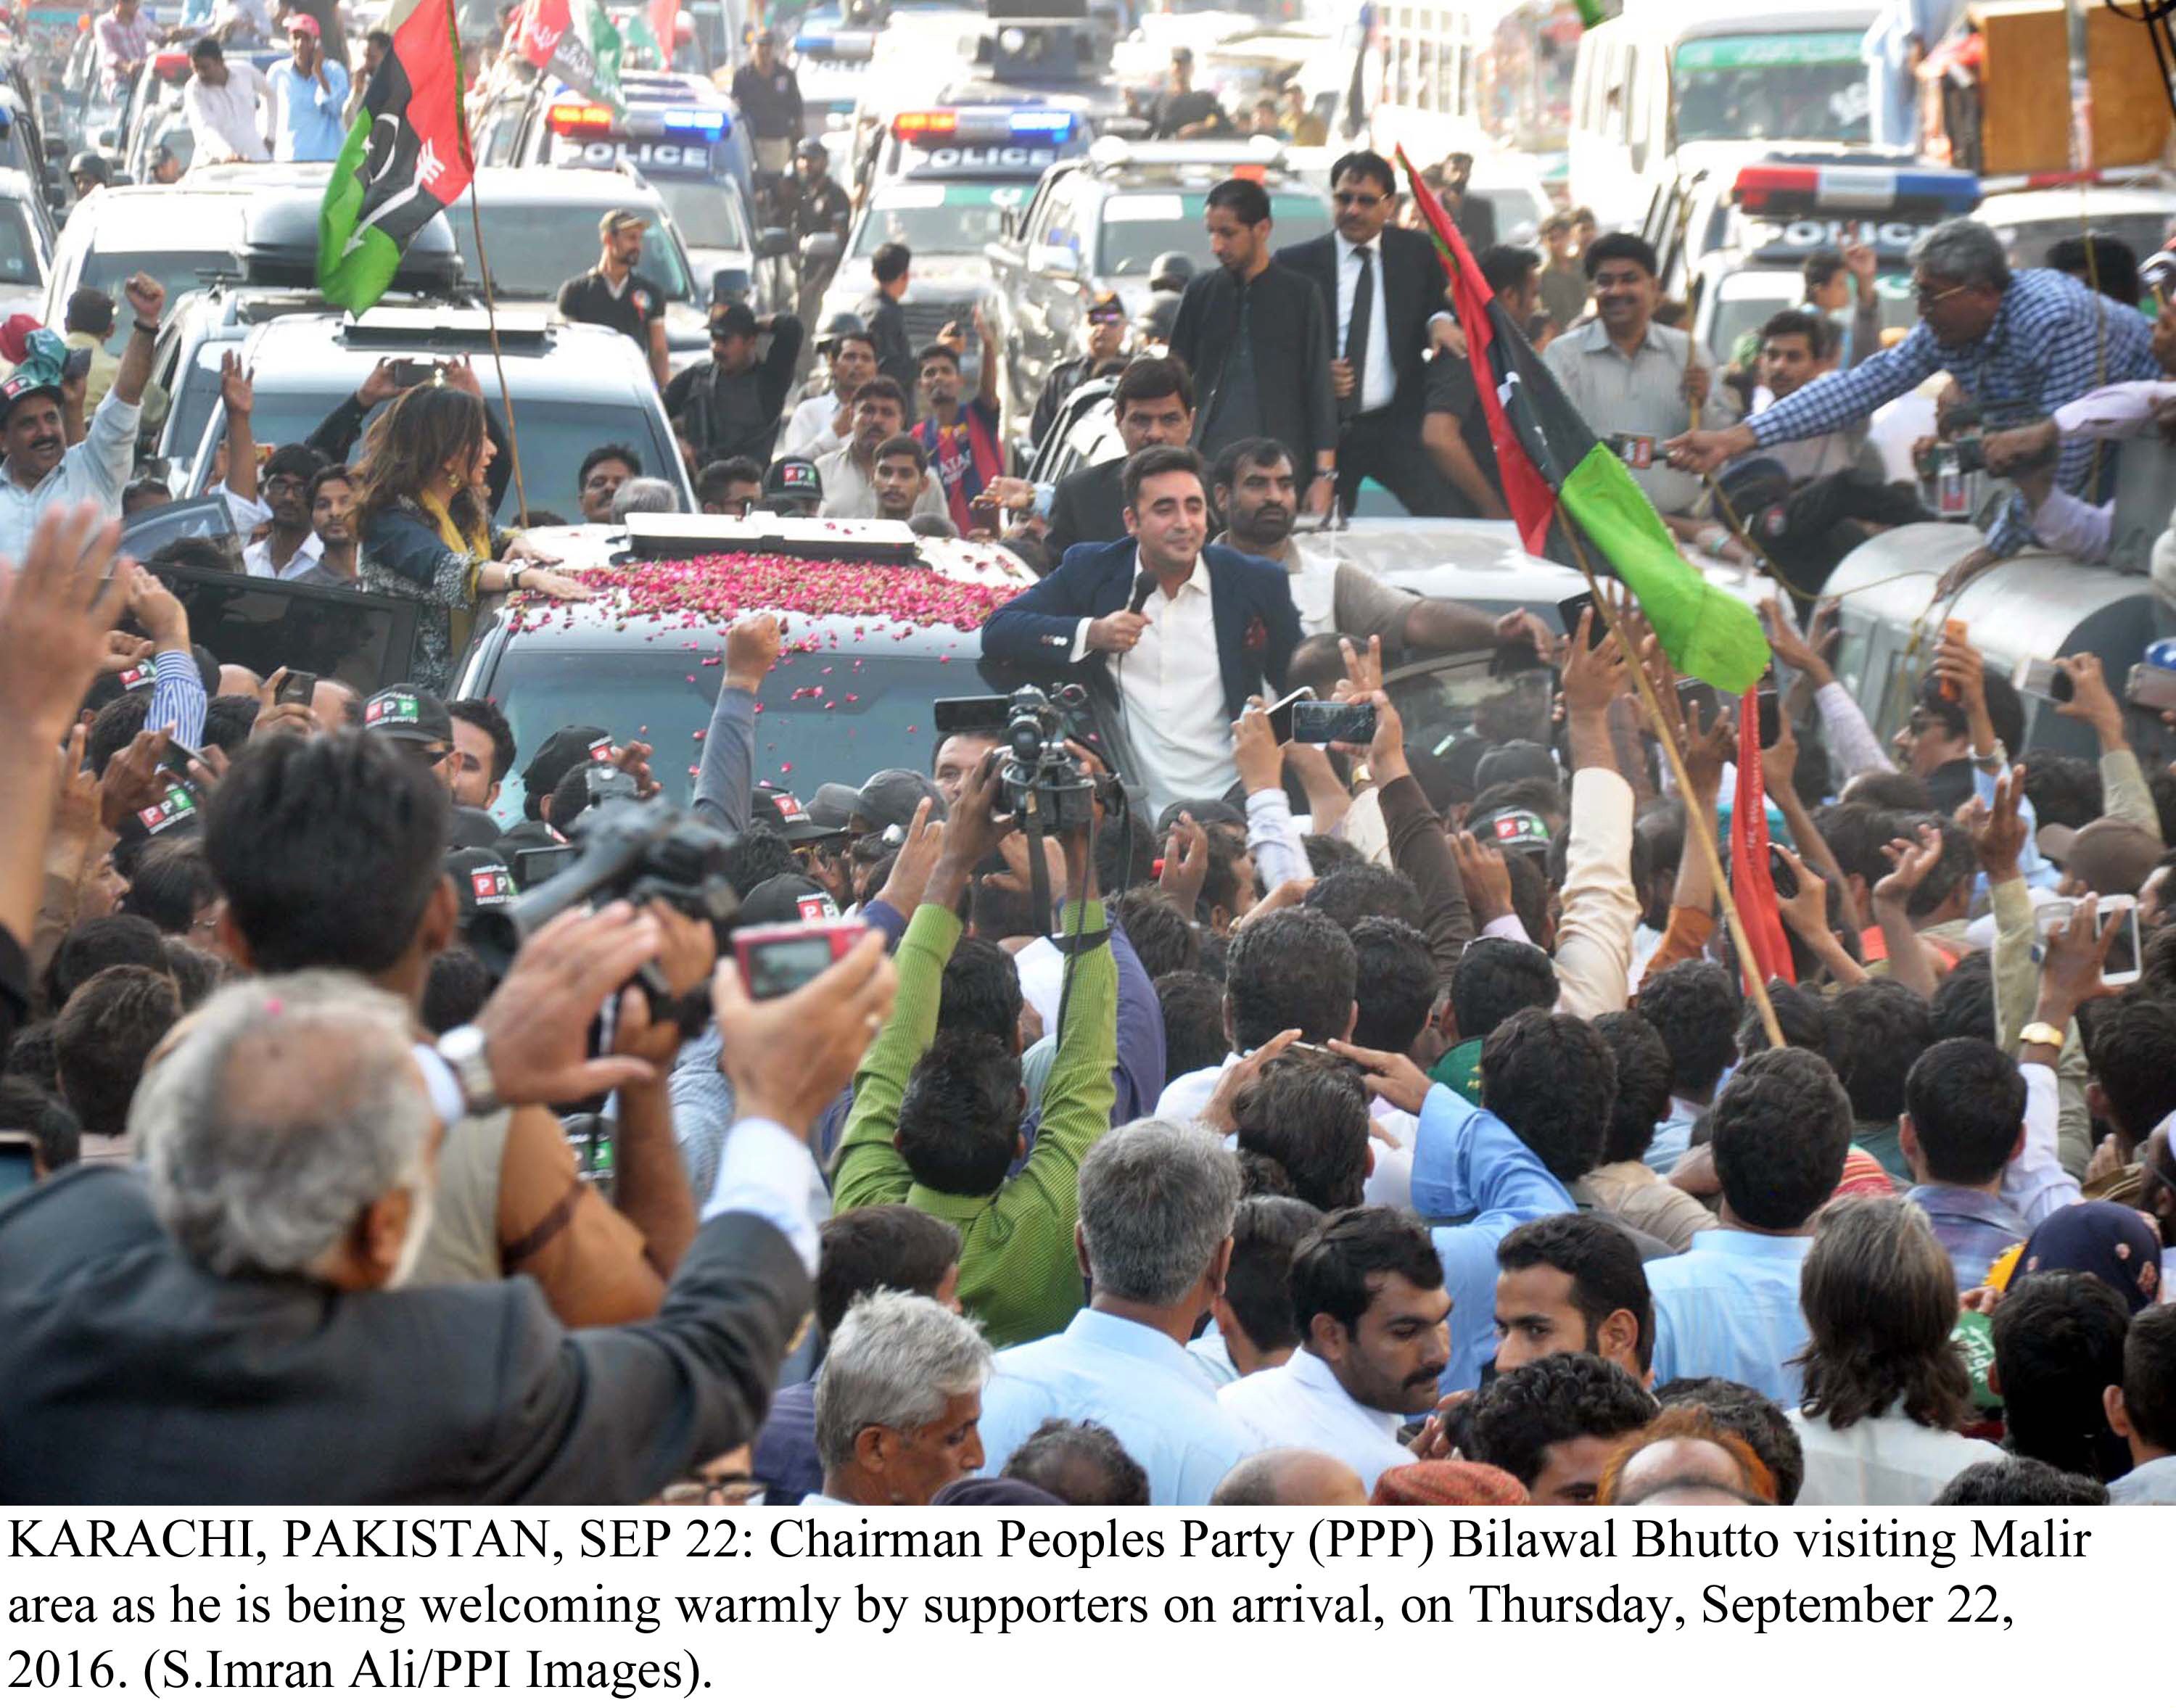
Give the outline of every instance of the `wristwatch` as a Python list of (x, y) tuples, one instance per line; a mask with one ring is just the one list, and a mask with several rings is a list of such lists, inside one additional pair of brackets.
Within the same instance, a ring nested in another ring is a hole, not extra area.
[(2008, 769), (2009, 759), (2005, 743), (1998, 738), (1991, 752), (1984, 754), (1974, 750), (1968, 754), (1972, 763), (1983, 771), (1999, 772)]
[(486, 1037), (478, 1027), (471, 1023), (453, 1029), (440, 1036), (437, 1046), (438, 1054), (453, 1072), (459, 1083), (467, 1112), (472, 1116), (487, 1115), (503, 1107), (487, 1059)]
[(2060, 1051), (2065, 1044), (2065, 1035), (2062, 1030), (2045, 1021), (2033, 1020), (2021, 1027), (2019, 1037), (2022, 1044), (2043, 1046)]

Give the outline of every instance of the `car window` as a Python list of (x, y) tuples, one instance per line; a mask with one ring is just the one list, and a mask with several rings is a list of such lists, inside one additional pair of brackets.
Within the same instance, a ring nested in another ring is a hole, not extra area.
[(1073, 213), (1074, 180), (1071, 174), (1051, 184), (1035, 211), (1035, 217), (1027, 235), (1028, 243), (1064, 243), (1078, 252), (1079, 247)]
[(662, 197), (685, 244), (693, 248), (745, 250), (752, 247), (737, 197), (713, 182), (693, 178), (653, 177), (650, 182)]
[[(184, 292), (202, 288), (206, 272), (235, 273), (238, 264), (230, 249), (160, 251), (92, 248), (84, 253), (75, 287), (94, 287), (121, 301), (124, 280), (139, 271), (148, 273), (163, 285), (169, 302), (177, 299)], [(106, 341), (106, 348), (117, 355), (126, 342), (129, 326), (128, 315), (117, 315), (115, 333)]]
[[(887, 767), (928, 771), (934, 737), (930, 706), (933, 699), (982, 691), (971, 666), (960, 660), (832, 650), (786, 652), (765, 681), (764, 715), (756, 727), (755, 777), (808, 792), (820, 781), (862, 778)], [(556, 728), (579, 722), (603, 725), (623, 740), (639, 737), (652, 744), (652, 772), (676, 802), (690, 798), (702, 741), (720, 686), (718, 666), (703, 667), (688, 681), (693, 656), (675, 650), (556, 651), (516, 643), (505, 650), (486, 689), (509, 718), (520, 752), (530, 752)], [(509, 822), (520, 816), (520, 791), (502, 792), (500, 817)]]
[[(1207, 193), (1140, 192), (1112, 194), (1103, 202), (1095, 272), (1103, 276), (1145, 278), (1155, 257), (1170, 251), (1203, 255), (1207, 246), (1202, 226)], [(1322, 236), (1331, 228), (1327, 208), (1319, 198), (1299, 194), (1272, 194), (1273, 242), (1280, 248)]]
[(886, 242), (903, 242), (915, 255), (943, 253), (979, 255), (986, 243), (1003, 237), (1007, 211), (1025, 199), (1025, 185), (945, 185), (910, 182), (887, 187), (876, 192), (868, 215), (862, 221), (852, 253), (865, 258)]
[(239, 349), (239, 342), (207, 340), (197, 348), (194, 362), (178, 373), (172, 392), (166, 440), (172, 454), (186, 457), (194, 454), (220, 395), (220, 364), (224, 353)]
[(19, 203), (0, 203), (0, 284), (33, 286), (42, 283), (35, 242), (25, 209)]
[[(592, 269), (598, 264), (600, 208), (584, 201), (563, 204), (484, 204), (481, 209), (485, 247), (492, 260), (492, 280), (501, 299), (554, 302), (561, 285)], [(677, 245), (655, 226), (645, 236), (639, 270), (655, 282), (667, 301), (687, 302), (693, 296), (690, 280)], [(451, 221), (467, 277), (479, 280), (472, 220), (465, 217)]]

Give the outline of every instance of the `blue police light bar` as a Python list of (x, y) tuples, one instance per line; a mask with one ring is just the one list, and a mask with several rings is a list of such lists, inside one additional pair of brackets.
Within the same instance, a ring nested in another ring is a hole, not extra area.
[(1836, 215), (1895, 213), (1910, 209), (1935, 215), (1967, 214), (1978, 205), (1983, 195), (1977, 174), (1956, 169), (1771, 161), (1741, 167), (1733, 185), (1732, 198), (1745, 211), (1779, 216), (1818, 213)]
[(1016, 134), (1046, 134), (1056, 139), (1070, 133), (1075, 116), (1065, 111), (1036, 110), (1015, 112), (1011, 115), (1010, 129)]
[(728, 117), (721, 110), (675, 108), (665, 110), (661, 122), (668, 132), (696, 132), (715, 139), (723, 136), (729, 126)]

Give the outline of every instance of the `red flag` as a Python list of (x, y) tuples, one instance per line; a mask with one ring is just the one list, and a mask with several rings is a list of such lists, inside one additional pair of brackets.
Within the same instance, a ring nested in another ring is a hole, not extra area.
[(516, 41), (517, 51), (530, 63), (541, 70), (548, 64), (561, 39), (565, 35), (572, 23), (569, 0), (527, 0), (520, 16)]
[(675, 46), (674, 30), (680, 9), (680, 0), (649, 0), (647, 10), (648, 20), (661, 56), (661, 69), (672, 69)]
[[(1745, 692), (1740, 709), (1739, 741), (1731, 835), (1731, 888), (1735, 903), (1758, 966), (1758, 977), (1763, 984), (1771, 979), (1796, 983), (1788, 938), (1781, 917), (1770, 866), (1770, 846), (1759, 734), (1758, 688)], [(1743, 969), (1749, 981), (1756, 970)]]
[(1455, 310), (1467, 341), (1467, 354), (1488, 424), (1506, 501), (1527, 551), (1542, 556), (1556, 511), (1555, 496), (1508, 417), (1499, 388), (1504, 382), (1491, 351), (1498, 335), (1496, 322), (1504, 313), (1459, 231), (1401, 147), (1396, 155), (1416, 204), (1435, 240), (1450, 278)]

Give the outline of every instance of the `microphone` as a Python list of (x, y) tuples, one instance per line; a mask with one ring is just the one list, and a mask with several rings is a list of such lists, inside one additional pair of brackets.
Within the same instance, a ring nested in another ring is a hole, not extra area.
[(1126, 608), (1129, 613), (1139, 615), (1143, 612), (1148, 597), (1156, 586), (1156, 579), (1151, 570), (1144, 568), (1138, 572), (1134, 582), (1131, 596)]

